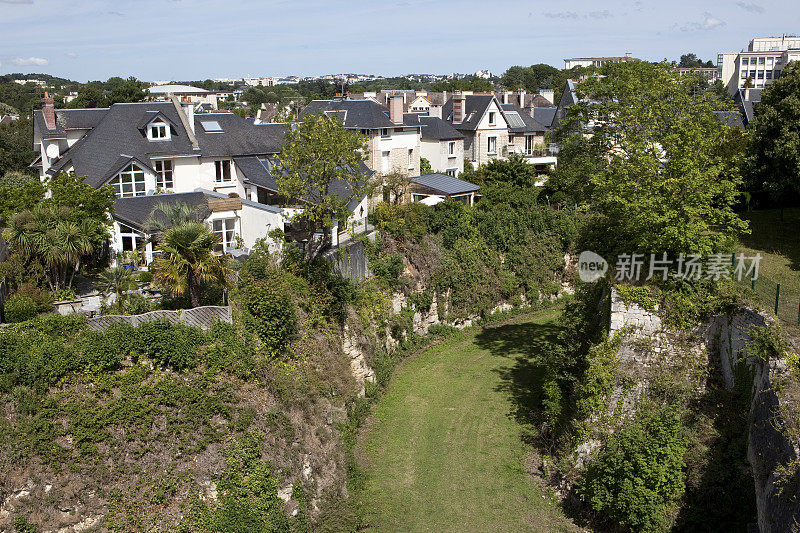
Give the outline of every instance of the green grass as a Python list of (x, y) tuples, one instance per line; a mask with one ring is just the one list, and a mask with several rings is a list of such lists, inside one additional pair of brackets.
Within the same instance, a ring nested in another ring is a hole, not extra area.
[(759, 279), (756, 283), (756, 291), (765, 306), (772, 309), (775, 301), (775, 285), (779, 282), (781, 295), (778, 315), (793, 333), (798, 333), (798, 311), (800, 307), (800, 239), (798, 231), (800, 224), (800, 209), (796, 208), (783, 209), (783, 221), (779, 209), (746, 212), (741, 216), (750, 222), (751, 234), (741, 237), (738, 251), (750, 256), (760, 253), (762, 257), (759, 268)]
[(557, 329), (553, 322), (560, 310), (554, 309), (517, 319), (494, 328), (466, 333), (423, 352), (400, 366), (375, 409), (373, 422), (366, 431), (360, 450), (367, 462), (365, 487), (356, 497), (370, 531), (562, 531), (571, 529), (557, 505), (525, 467), (530, 449), (521, 438), (529, 432), (523, 412), (531, 397), (522, 393), (535, 377), (535, 371), (525, 366), (532, 348), (542, 337), (554, 334)]

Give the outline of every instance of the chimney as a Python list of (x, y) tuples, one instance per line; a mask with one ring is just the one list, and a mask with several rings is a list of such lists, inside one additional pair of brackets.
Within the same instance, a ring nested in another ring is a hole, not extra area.
[(53, 97), (49, 96), (49, 92), (45, 92), (42, 101), (42, 111), (46, 126), (48, 130), (54, 130), (56, 126), (56, 122), (54, 108), (54, 101)]
[(465, 107), (465, 97), (461, 91), (454, 91), (453, 96), (453, 123), (462, 123), (464, 119)]
[(193, 134), (195, 131), (194, 108), (194, 104), (190, 102), (182, 102), (182, 107)]
[(389, 96), (389, 117), (392, 122), (396, 124), (400, 124), (403, 123), (403, 95), (393, 95), (395, 94)]
[(520, 108), (524, 108), (525, 106), (525, 102), (526, 92), (523, 88), (518, 90), (519, 103), (520, 104), (518, 104)]
[(552, 89), (540, 89), (539, 94), (552, 104), (554, 104), (554, 90)]
[(510, 92), (508, 91), (503, 91), (502, 96), (502, 104), (509, 104), (509, 98)]

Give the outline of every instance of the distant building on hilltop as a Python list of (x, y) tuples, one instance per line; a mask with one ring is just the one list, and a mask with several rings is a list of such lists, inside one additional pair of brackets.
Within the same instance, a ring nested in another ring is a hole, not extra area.
[(572, 58), (564, 59), (566, 70), (579, 66), (582, 67), (601, 67), (608, 63), (616, 63), (626, 61), (638, 61), (638, 59), (633, 57), (631, 53), (626, 53), (625, 56), (611, 57), (592, 57)]
[(218, 109), (217, 98), (217, 94), (213, 92), (200, 88), (186, 85), (168, 84), (164, 85), (153, 86), (149, 88), (149, 94), (153, 99), (163, 101), (170, 101), (174, 95), (180, 102), (198, 104), (208, 104), (214, 109)]
[(762, 89), (780, 77), (782, 72), (788, 62), (795, 60), (800, 60), (800, 37), (791, 35), (786, 35), (779, 37), (756, 37), (751, 40), (746, 51), (728, 53), (724, 52), (718, 54), (717, 63), (717, 76), (726, 86), (730, 94), (734, 95), (741, 89), (747, 88)]

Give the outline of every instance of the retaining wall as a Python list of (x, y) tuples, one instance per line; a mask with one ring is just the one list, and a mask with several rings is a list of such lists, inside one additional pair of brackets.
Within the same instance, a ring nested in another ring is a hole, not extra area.
[(145, 314), (128, 316), (122, 315), (106, 315), (89, 319), (88, 324), (89, 329), (100, 331), (107, 329), (111, 324), (120, 323), (126, 323), (136, 326), (142, 323), (165, 319), (174, 324), (180, 323), (188, 326), (192, 326), (207, 331), (218, 321), (232, 323), (232, 312), (230, 306), (204, 306), (191, 309), (174, 311), (164, 310), (153, 311)]

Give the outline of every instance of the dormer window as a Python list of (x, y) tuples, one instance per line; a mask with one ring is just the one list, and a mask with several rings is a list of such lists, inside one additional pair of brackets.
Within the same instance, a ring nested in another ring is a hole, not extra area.
[(170, 137), (170, 131), (169, 127), (165, 122), (157, 121), (150, 124), (148, 128), (148, 138), (151, 140), (168, 140)]
[(123, 197), (144, 196), (146, 193), (144, 172), (141, 168), (134, 164), (130, 164), (124, 169), (114, 178), (109, 182), (116, 192), (117, 197)]

